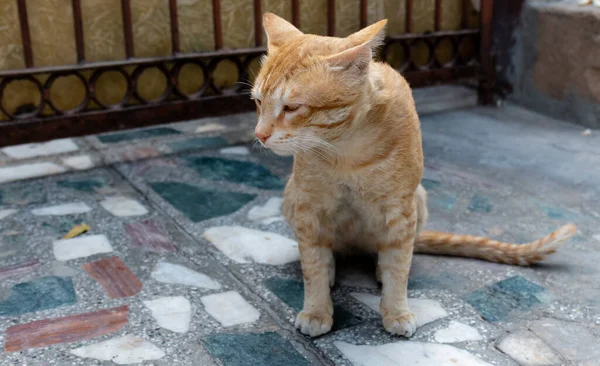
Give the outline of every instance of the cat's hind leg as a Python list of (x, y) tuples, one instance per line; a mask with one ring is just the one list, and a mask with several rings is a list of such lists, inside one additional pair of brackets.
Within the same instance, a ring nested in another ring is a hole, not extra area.
[(417, 213), (417, 221), (416, 234), (417, 238), (420, 233), (421, 233), (424, 226), (428, 220), (427, 196), (427, 192), (420, 183), (415, 192), (415, 197)]
[(330, 262), (329, 273), (329, 286), (332, 287), (334, 286), (335, 282), (335, 276), (336, 270), (335, 257), (332, 257), (332, 258)]
[[(427, 193), (423, 186), (419, 184), (415, 192), (415, 198), (417, 213), (417, 217), (416, 238), (422, 230), (428, 219), (427, 197)], [(381, 283), (381, 271), (379, 265), (377, 265), (376, 270), (376, 279), (378, 283)]]

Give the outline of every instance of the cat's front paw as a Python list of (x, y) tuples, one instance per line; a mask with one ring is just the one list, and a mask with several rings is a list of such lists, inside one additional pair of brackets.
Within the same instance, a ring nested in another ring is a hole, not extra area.
[(295, 327), (298, 329), (304, 334), (308, 335), (311, 337), (315, 337), (329, 332), (333, 324), (333, 320), (332, 316), (326, 313), (310, 313), (302, 311), (296, 316)]
[(412, 313), (404, 313), (400, 315), (388, 315), (383, 318), (383, 323), (385, 330), (392, 334), (403, 336), (407, 338), (411, 337), (415, 332), (417, 327), (416, 322), (416, 316)]

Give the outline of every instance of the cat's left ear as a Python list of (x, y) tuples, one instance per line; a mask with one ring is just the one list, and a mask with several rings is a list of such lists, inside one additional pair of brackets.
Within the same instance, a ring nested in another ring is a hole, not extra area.
[(353, 47), (367, 43), (370, 44), (372, 49), (376, 48), (382, 44), (385, 36), (385, 28), (387, 24), (387, 19), (384, 19), (346, 37), (344, 41), (348, 48)]
[(291, 39), (304, 34), (293, 25), (282, 18), (272, 13), (265, 13), (263, 17), (263, 24), (268, 40), (268, 52), (271, 53), (277, 50), (282, 45)]
[(356, 46), (344, 51), (326, 58), (326, 61), (333, 70), (344, 70), (352, 68), (361, 71), (365, 70), (371, 61), (372, 55), (371, 45), (368, 43), (364, 43), (363, 45)]
[(355, 66), (359, 70), (364, 70), (371, 61), (373, 54), (373, 49), (379, 47), (383, 42), (387, 20), (382, 20), (364, 29), (349, 36), (344, 40), (348, 48), (344, 51), (326, 58), (326, 60), (332, 68), (345, 69)]

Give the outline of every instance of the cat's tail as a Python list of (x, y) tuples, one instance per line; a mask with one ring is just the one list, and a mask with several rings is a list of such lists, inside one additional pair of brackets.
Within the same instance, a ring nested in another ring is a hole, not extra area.
[(538, 240), (525, 244), (510, 244), (482, 237), (430, 231), (422, 231), (415, 241), (415, 253), (456, 256), (474, 258), (500, 263), (526, 266), (542, 260), (547, 256), (555, 252), (558, 247), (566, 243), (576, 232), (576, 225), (570, 224), (562, 227), (548, 235)]

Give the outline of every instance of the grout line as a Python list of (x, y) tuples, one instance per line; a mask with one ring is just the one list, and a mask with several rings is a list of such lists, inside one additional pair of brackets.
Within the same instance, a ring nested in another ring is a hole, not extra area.
[[(269, 303), (258, 294), (250, 289), (236, 274), (225, 265), (209, 250), (205, 250), (205, 254), (211, 258), (215, 264), (223, 268), (230, 276), (234, 284), (239, 286), (243, 290), (244, 294), (248, 296), (261, 306), (261, 307), (273, 320), (280, 330), (287, 333), (291, 336), (287, 340), (297, 349), (296, 344), (302, 345), (306, 352), (300, 354), (304, 356), (308, 353), (314, 357), (308, 361), (312, 362), (317, 361), (323, 365), (334, 366), (333, 362), (326, 358), (326, 356), (302, 336), (298, 335), (295, 328), (282, 318), (270, 307)], [(205, 247), (197, 239), (162, 208), (144, 192), (140, 188), (136, 183), (131, 180), (113, 164), (106, 168), (113, 170), (152, 206), (156, 212), (166, 217), (169, 222), (179, 231), (190, 240), (195, 243), (200, 247)], [(192, 255), (186, 258), (196, 265), (200, 265)], [(184, 254), (176, 244), (177, 254)]]

